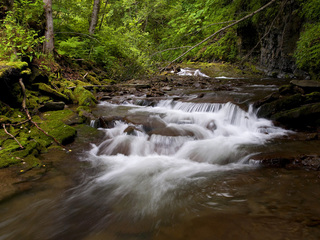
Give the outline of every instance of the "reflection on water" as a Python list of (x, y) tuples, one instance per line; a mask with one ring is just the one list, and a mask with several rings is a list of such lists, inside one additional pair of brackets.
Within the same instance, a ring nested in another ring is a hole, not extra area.
[(108, 129), (99, 129), (106, 135), (99, 144), (93, 144), (90, 150), (76, 156), (84, 163), (90, 163), (90, 167), (79, 164), (67, 165), (73, 168), (71, 172), (55, 173), (46, 177), (32, 190), (0, 205), (0, 240), (13, 239), (82, 239), (86, 240), (107, 239), (125, 240), (138, 239), (281, 239), (320, 239), (319, 173), (298, 170), (290, 171), (283, 169), (262, 169), (255, 165), (249, 165), (250, 156), (257, 151), (268, 151), (268, 147), (278, 137), (289, 133), (284, 130), (276, 127), (269, 121), (257, 118), (250, 107), (247, 112), (232, 103), (196, 103), (167, 100), (159, 102), (154, 108), (128, 104), (124, 106), (105, 103), (99, 106), (99, 112), (111, 116), (117, 116)]

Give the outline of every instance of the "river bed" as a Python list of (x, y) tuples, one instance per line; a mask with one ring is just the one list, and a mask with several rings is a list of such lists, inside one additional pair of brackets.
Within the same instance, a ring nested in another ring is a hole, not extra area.
[(290, 170), (283, 168), (263, 168), (253, 159), (254, 155), (264, 153), (300, 155), (298, 154), (320, 154), (318, 140), (306, 142), (294, 140), (295, 132), (275, 126), (269, 120), (257, 118), (250, 103), (274, 91), (288, 80), (260, 79), (231, 79), (223, 79), (224, 86), (216, 92), (206, 88), (176, 88), (161, 98), (148, 98), (131, 95), (117, 96), (105, 102), (101, 102), (93, 112), (104, 124), (106, 128), (99, 128), (97, 136), (80, 135), (77, 141), (69, 147), (73, 150), (70, 154), (59, 153), (44, 155), (47, 159), (59, 157), (59, 162), (52, 160), (54, 167), (28, 191), (0, 204), (0, 240), (13, 239), (82, 239), (86, 240), (107, 239), (124, 240), (139, 239), (264, 239), (320, 239), (319, 172), (300, 169)]

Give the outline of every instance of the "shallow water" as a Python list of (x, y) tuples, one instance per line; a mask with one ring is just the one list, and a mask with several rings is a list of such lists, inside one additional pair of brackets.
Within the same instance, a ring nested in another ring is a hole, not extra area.
[[(152, 106), (141, 106), (141, 99), (132, 99), (123, 104), (101, 103), (94, 113), (109, 119), (109, 128), (98, 130), (103, 133), (87, 150), (75, 145), (77, 152), (64, 159), (69, 164), (58, 166), (42, 179), (33, 189), (0, 205), (0, 239), (83, 239), (87, 240), (108, 239), (241, 239), (319, 239), (320, 235), (319, 180), (319, 173), (314, 171), (262, 168), (249, 159), (258, 152), (288, 152), (292, 154), (317, 153), (317, 143), (311, 142), (306, 146), (282, 137), (294, 133), (274, 126), (270, 121), (257, 118), (250, 106), (244, 107), (240, 104), (215, 102), (215, 97), (208, 93), (200, 102), (191, 95), (179, 100), (169, 97)], [(251, 86), (241, 87), (237, 93), (254, 99), (258, 95), (267, 93), (275, 85), (268, 83), (262, 84), (261, 80), (253, 82)], [(233, 91), (227, 97), (235, 99)]]

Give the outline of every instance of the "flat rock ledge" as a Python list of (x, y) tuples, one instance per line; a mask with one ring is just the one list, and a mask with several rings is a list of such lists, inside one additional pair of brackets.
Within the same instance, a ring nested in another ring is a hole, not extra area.
[(297, 169), (311, 170), (316, 171), (320, 171), (320, 156), (318, 155), (303, 155), (295, 157), (285, 156), (266, 156), (262, 154), (263, 155), (257, 155), (252, 157), (250, 160), (252, 163), (261, 165), (263, 167), (276, 168)]

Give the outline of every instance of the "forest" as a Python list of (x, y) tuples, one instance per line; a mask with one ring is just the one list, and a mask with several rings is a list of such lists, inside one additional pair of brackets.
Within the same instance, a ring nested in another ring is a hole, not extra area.
[(320, 233), (319, 183), (320, 153), (320, 0), (0, 0), (0, 240), (33, 239), (59, 240), (64, 239), (166, 240), (243, 239), (319, 239)]
[[(108, 0), (104, 1), (74, 0), (69, 1), (59, 0), (46, 1), (38, 0), (2, 0), (0, 7), (0, 18), (1, 22), (0, 35), (1, 42), (0, 49), (0, 57), (2, 61), (23, 61), (33, 64), (44, 63), (50, 59), (43, 46), (52, 44), (50, 52), (53, 61), (59, 64), (59, 59), (79, 65), (93, 65), (103, 70), (110, 79), (125, 80), (141, 75), (157, 72), (164, 63), (171, 61), (187, 50), (212, 34), (258, 9), (270, 1), (238, 0), (233, 1), (225, 0), (188, 1), (182, 0), (158, 0), (152, 1), (124, 0), (118, 1)], [(319, 66), (320, 44), (319, 40), (320, 14), (318, 0), (299, 1), (283, 0), (277, 0), (265, 10), (221, 32), (212, 38), (192, 50), (179, 61), (223, 62), (240, 63), (250, 62), (267, 67), (269, 71), (273, 71), (280, 62), (280, 69), (276, 71), (292, 74), (297, 69), (302, 70), (315, 79), (319, 78)], [(46, 26), (46, 17), (44, 1), (50, 9), (52, 24), (52, 36), (45, 36)], [(268, 59), (268, 55), (273, 55), (273, 59)]]

